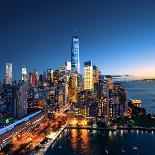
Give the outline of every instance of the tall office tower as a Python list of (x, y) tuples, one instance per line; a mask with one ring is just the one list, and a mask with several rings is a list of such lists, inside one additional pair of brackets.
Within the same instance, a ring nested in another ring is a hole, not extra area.
[(33, 81), (33, 73), (29, 73), (29, 82), (32, 87)]
[(47, 78), (47, 77), (45, 69), (42, 75), (42, 82), (46, 82)]
[(102, 116), (103, 118), (107, 118), (108, 121), (109, 117), (109, 85), (108, 80), (105, 80), (103, 76), (100, 76), (98, 83), (97, 93), (98, 95), (97, 94), (98, 98), (98, 116)]
[(4, 103), (4, 111), (6, 111), (11, 114), (14, 115), (15, 115), (15, 109), (14, 111), (15, 107), (14, 109), (15, 102), (14, 104), (16, 97), (16, 91), (17, 93), (16, 89), (14, 89), (13, 85), (9, 85), (3, 84), (1, 89), (1, 93), (3, 94), (2, 98)]
[(84, 65), (84, 89), (87, 90), (93, 90), (93, 65), (92, 61), (87, 61), (89, 62), (85, 62)]
[(22, 81), (27, 81), (27, 71), (26, 67), (22, 67)]
[(81, 92), (83, 89), (83, 76), (80, 74), (78, 74), (77, 77), (77, 93)]
[(47, 69), (47, 78), (48, 82), (53, 83), (54, 78), (53, 71), (52, 69)]
[(19, 94), (17, 98), (17, 105), (16, 109), (17, 107), (17, 112), (16, 113), (18, 118), (21, 118), (27, 114), (28, 102), (27, 101), (28, 93), (27, 95), (28, 88), (28, 84), (26, 83), (21, 83), (19, 86)]
[(80, 65), (79, 50), (79, 38), (77, 36), (73, 36), (72, 38), (71, 53), (71, 69), (72, 73), (80, 74)]
[(12, 64), (10, 63), (6, 63), (6, 84), (11, 84), (12, 82)]
[(59, 65), (58, 68), (59, 73), (61, 78), (60, 77), (61, 81), (63, 79), (65, 79), (66, 75), (66, 67), (63, 65)]
[(60, 75), (59, 70), (55, 70), (54, 73), (54, 86), (58, 86), (57, 85), (60, 79)]
[(69, 81), (71, 74), (71, 62), (70, 61), (66, 61), (65, 63), (66, 71), (66, 85), (65, 83), (66, 87), (65, 85), (66, 93), (66, 94), (68, 98), (70, 94), (69, 89)]
[(106, 115), (108, 119), (113, 116), (113, 107), (112, 109), (113, 106), (112, 105), (114, 104), (113, 99), (113, 90), (114, 82), (111, 76), (105, 76), (104, 78), (107, 84), (107, 105), (106, 112), (107, 114)]
[(113, 118), (122, 117), (122, 116), (127, 114), (127, 109), (128, 109), (127, 107), (128, 103), (127, 105), (128, 100), (127, 102), (127, 97), (124, 87), (123, 87), (121, 82), (117, 82), (115, 81), (113, 85), (112, 98), (111, 102), (110, 103), (110, 117)]
[(66, 69), (67, 81), (68, 81), (71, 74), (71, 62), (70, 61), (66, 61), (65, 64)]
[(100, 77), (100, 72), (99, 68), (94, 65), (93, 68), (93, 84), (98, 83), (99, 75)]
[(70, 98), (71, 102), (72, 102), (76, 103), (77, 101), (77, 75), (78, 74), (72, 73), (70, 79), (69, 86), (70, 94)]
[(38, 85), (38, 73), (35, 69), (34, 72), (29, 74), (30, 76), (30, 82), (31, 86), (35, 87), (36, 86)]

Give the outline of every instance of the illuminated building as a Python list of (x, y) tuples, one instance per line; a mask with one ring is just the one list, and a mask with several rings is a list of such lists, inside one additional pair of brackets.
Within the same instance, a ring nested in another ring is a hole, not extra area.
[(27, 102), (27, 97), (28, 93), (27, 95), (28, 87), (27, 83), (22, 83), (19, 85), (19, 89), (17, 99), (17, 105), (16, 109), (17, 107), (16, 114), (18, 118), (21, 118), (27, 114), (28, 103)]
[(63, 90), (61, 89), (59, 89), (58, 94), (58, 100), (57, 104), (58, 110), (59, 112), (63, 107), (64, 104), (63, 100), (64, 102), (63, 97)]
[(77, 77), (77, 93), (81, 92), (83, 89), (83, 78), (81, 74), (78, 74)]
[(87, 100), (87, 102), (79, 102), (75, 104), (74, 105), (74, 110), (76, 114), (77, 115), (81, 115), (85, 117), (97, 117), (97, 110), (98, 112), (97, 106), (97, 102), (95, 102), (91, 100)]
[(13, 85), (7, 85), (9, 84), (5, 85), (6, 84), (2, 85), (1, 92), (3, 95), (2, 97), (1, 95), (1, 97), (4, 102), (5, 107), (4, 105), (4, 111), (6, 111), (12, 115), (12, 116), (16, 116), (16, 104), (18, 92), (18, 88), (17, 85), (11, 84)]
[(70, 93), (70, 98), (71, 102), (75, 102), (73, 103), (77, 102), (77, 75), (73, 73), (72, 72), (70, 79), (69, 87)]
[(51, 69), (47, 69), (47, 78), (48, 82), (53, 83), (54, 77), (53, 72), (55, 72)]
[(59, 65), (58, 68), (59, 72), (61, 73), (66, 71), (66, 67), (62, 65)]
[(127, 110), (126, 94), (125, 90), (122, 86), (121, 83), (115, 82), (114, 84), (114, 82), (110, 76), (102, 77), (102, 75), (99, 79), (98, 88), (98, 116), (102, 116), (102, 117), (107, 119), (107, 121), (114, 118), (121, 117), (125, 114), (127, 114)]
[(60, 77), (60, 80), (65, 80), (66, 78), (66, 67), (62, 65), (59, 65), (58, 68), (59, 73)]
[(38, 84), (38, 73), (35, 69), (34, 72), (29, 74), (30, 76), (30, 82), (31, 86), (36, 87)]
[(100, 77), (100, 72), (99, 68), (94, 65), (93, 68), (93, 84), (98, 83), (99, 75)]
[(71, 69), (72, 73), (80, 74), (80, 65), (79, 50), (79, 38), (77, 36), (73, 36), (72, 38), (71, 53)]
[(23, 116), (27, 114), (27, 95), (28, 87), (27, 82), (20, 81), (19, 83), (15, 82), (11, 83), (13, 84), (11, 85), (4, 84), (2, 87), (2, 88), (1, 92), (3, 93), (2, 100), (3, 100), (5, 105), (4, 110), (4, 111), (8, 111), (6, 112), (8, 113), (13, 117), (17, 118), (21, 118)]
[(102, 75), (99, 79), (97, 91), (98, 97), (97, 96), (98, 100), (98, 116), (100, 116), (104, 118), (104, 117), (108, 118), (109, 116), (109, 92), (108, 81), (104, 79), (104, 78)]
[(71, 62), (70, 61), (66, 61), (65, 64), (66, 70), (66, 74), (67, 82), (69, 82), (69, 78), (71, 74)]
[(110, 100), (109, 108), (110, 112), (110, 118), (122, 117), (125, 114), (127, 114), (126, 104), (127, 104), (126, 98), (126, 94), (125, 90), (122, 86), (121, 82), (114, 82), (113, 87), (113, 89), (111, 93)]
[(132, 102), (133, 105), (134, 103), (134, 106), (139, 107), (143, 106), (142, 105), (142, 101), (138, 99), (133, 99)]
[(89, 62), (85, 62), (84, 65), (84, 89), (87, 90), (93, 90), (93, 66), (92, 61), (87, 61)]
[(12, 64), (10, 63), (6, 63), (6, 84), (11, 84), (12, 82)]
[(27, 72), (26, 67), (22, 67), (22, 81), (27, 81)]
[(65, 83), (61, 83), (63, 84), (59, 85), (58, 89), (59, 95), (58, 93), (58, 98), (59, 108), (63, 108), (63, 106), (67, 104), (67, 94), (66, 90), (67, 84)]
[(46, 82), (47, 78), (46, 73), (46, 71), (44, 71), (42, 77), (42, 82)]
[(66, 61), (65, 63), (66, 69), (67, 71), (71, 71), (71, 62), (70, 61)]
[(31, 87), (33, 85), (34, 81), (33, 82), (34, 77), (33, 79), (33, 73), (29, 73), (29, 80)]
[(60, 80), (60, 75), (59, 70), (55, 70), (54, 73), (54, 86), (56, 86), (57, 85), (59, 80)]

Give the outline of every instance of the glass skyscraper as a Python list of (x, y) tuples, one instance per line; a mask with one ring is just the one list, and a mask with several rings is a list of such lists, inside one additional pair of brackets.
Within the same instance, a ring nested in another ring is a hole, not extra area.
[(72, 73), (75, 73), (80, 74), (80, 66), (79, 51), (79, 38), (77, 36), (73, 36), (72, 38), (71, 53), (71, 69)]
[(6, 63), (6, 84), (11, 84), (12, 82), (12, 64), (10, 63)]
[(87, 61), (89, 62), (85, 62), (84, 65), (84, 89), (87, 90), (92, 90), (93, 88), (93, 65), (92, 61)]

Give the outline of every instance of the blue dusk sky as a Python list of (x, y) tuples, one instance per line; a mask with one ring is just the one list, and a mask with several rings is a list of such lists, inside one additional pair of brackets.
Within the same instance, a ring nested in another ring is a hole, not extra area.
[(41, 73), (48, 68), (52, 68), (56, 69), (58, 65), (63, 65), (66, 60), (70, 60), (71, 46), (71, 38), (76, 27), (78, 36), (80, 40), (80, 57), (81, 69), (83, 73), (83, 67), (84, 61), (92, 60), (95, 65), (98, 66), (103, 74), (126, 74), (135, 75), (139, 77), (155, 77), (155, 0), (41, 0), (1, 0), (0, 3), (0, 79), (5, 78), (5, 63), (9, 62), (13, 63), (13, 76), (15, 80), (21, 76), (21, 67), (26, 66), (29, 73), (35, 68)]

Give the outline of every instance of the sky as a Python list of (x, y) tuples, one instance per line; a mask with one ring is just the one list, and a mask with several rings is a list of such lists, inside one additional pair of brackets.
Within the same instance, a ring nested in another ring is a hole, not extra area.
[(10, 62), (13, 64), (13, 78), (16, 79), (20, 78), (21, 74), (21, 67), (26, 66), (29, 73), (35, 68), (41, 73), (48, 68), (52, 68), (56, 69), (59, 65), (63, 65), (66, 60), (70, 60), (71, 50), (71, 38), (76, 27), (78, 37), (80, 40), (80, 57), (81, 69), (83, 73), (83, 67), (84, 61), (92, 60), (94, 64), (100, 68), (102, 74), (115, 74), (120, 75), (129, 74), (138, 77), (155, 77), (155, 0), (41, 0), (2, 0), (0, 3), (0, 79), (5, 78), (5, 63)]

